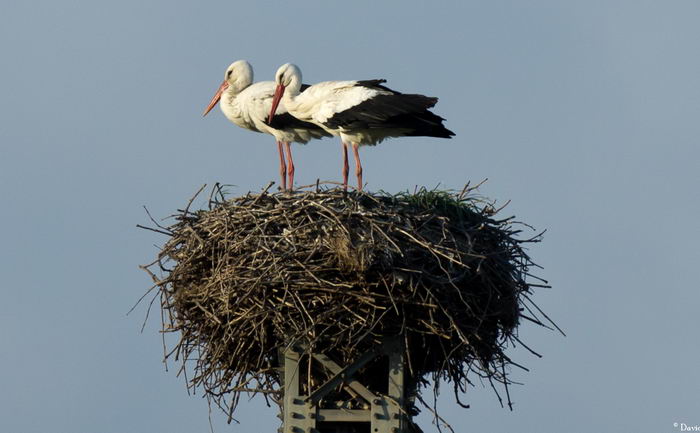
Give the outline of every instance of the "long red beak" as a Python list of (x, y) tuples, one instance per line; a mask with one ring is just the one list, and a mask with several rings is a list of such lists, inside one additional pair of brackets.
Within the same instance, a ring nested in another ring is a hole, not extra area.
[(216, 93), (205, 110), (202, 116), (206, 116), (219, 101), (223, 92), (226, 90), (229, 85), (227, 81), (225, 79), (220, 86)]
[(285, 86), (279, 83), (276, 88), (272, 103), (271, 110), (268, 119), (268, 124), (270, 124), (275, 114), (279, 104), (283, 96), (285, 90)]

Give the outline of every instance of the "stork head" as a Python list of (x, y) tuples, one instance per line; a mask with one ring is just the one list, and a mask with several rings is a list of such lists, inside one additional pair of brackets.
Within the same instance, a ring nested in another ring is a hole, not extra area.
[(270, 114), (268, 118), (268, 122), (271, 122), (274, 116), (280, 101), (284, 95), (287, 88), (290, 89), (286, 92), (296, 96), (299, 92), (301, 87), (302, 77), (300, 69), (295, 64), (287, 63), (279, 67), (275, 75), (275, 81), (277, 84), (276, 90), (273, 99)]
[(224, 91), (228, 89), (235, 95), (239, 93), (253, 83), (253, 70), (251, 65), (245, 60), (238, 60), (230, 65), (226, 70), (223, 81), (216, 93), (205, 110), (203, 115), (206, 116), (211, 109), (219, 102)]
[(301, 83), (302, 79), (302, 75), (300, 69), (295, 64), (287, 63), (279, 67), (275, 75), (275, 80), (278, 85), (282, 85), (288, 88), (292, 83), (294, 81)]
[(238, 93), (249, 86), (253, 83), (253, 69), (249, 62), (245, 60), (238, 60), (230, 65), (225, 72), (224, 81), (228, 82), (231, 87), (236, 90), (235, 93)]

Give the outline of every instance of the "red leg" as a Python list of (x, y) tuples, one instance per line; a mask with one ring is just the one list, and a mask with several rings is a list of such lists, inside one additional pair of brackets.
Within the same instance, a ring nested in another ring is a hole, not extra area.
[(287, 168), (288, 180), (289, 190), (293, 190), (294, 180), (295, 169), (292, 157), (291, 147), (290, 146), (290, 142), (285, 142), (285, 145), (287, 153), (287, 157), (288, 161)]
[(358, 191), (362, 191), (363, 187), (362, 174), (363, 172), (359, 154), (358, 150), (359, 146), (358, 143), (352, 143), (353, 145), (353, 149), (356, 166), (356, 174), (358, 182)]
[(343, 168), (342, 172), (343, 176), (343, 187), (345, 191), (347, 191), (348, 179), (349, 168), (348, 157), (348, 153), (347, 144), (341, 141), (341, 143), (343, 151)]
[(279, 151), (280, 161), (280, 168), (281, 184), (281, 188), (282, 190), (286, 190), (286, 167), (284, 153), (281, 141), (277, 141)]

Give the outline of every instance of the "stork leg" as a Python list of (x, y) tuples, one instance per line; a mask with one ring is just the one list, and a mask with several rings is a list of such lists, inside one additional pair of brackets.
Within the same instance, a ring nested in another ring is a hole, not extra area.
[(277, 141), (280, 159), (280, 168), (281, 184), (281, 188), (282, 190), (286, 190), (286, 166), (285, 161), (284, 152), (281, 141)]
[(293, 162), (291, 149), (290, 142), (284, 142), (287, 154), (288, 163), (287, 164), (287, 168), (288, 182), (289, 190), (293, 190), (294, 181), (295, 167)]
[(343, 187), (345, 191), (347, 191), (348, 179), (349, 168), (348, 157), (348, 147), (346, 143), (342, 142), (342, 140), (341, 139), (341, 143), (343, 151), (343, 168), (342, 172), (343, 176)]
[(353, 147), (353, 151), (356, 165), (356, 170), (355, 172), (357, 177), (358, 183), (358, 190), (362, 192), (363, 186), (362, 175), (363, 171), (358, 150), (359, 146), (357, 142), (352, 143)]

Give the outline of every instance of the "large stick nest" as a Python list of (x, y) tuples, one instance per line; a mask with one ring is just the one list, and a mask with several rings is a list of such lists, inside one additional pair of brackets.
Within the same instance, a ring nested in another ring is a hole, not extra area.
[(415, 383), (451, 381), (458, 396), (463, 393), (474, 375), (508, 384), (506, 367), (511, 363), (503, 349), (517, 338), (516, 328), (523, 317), (541, 324), (527, 295), (536, 284), (528, 271), (533, 264), (522, 246), (539, 238), (519, 239), (521, 226), (509, 218), (496, 220), (494, 207), (465, 189), (461, 194), (425, 190), (397, 195), (354, 193), (332, 190), (310, 192), (250, 194), (229, 200), (215, 187), (207, 210), (181, 210), (174, 224), (160, 230), (171, 236), (149, 268), (161, 297), (165, 331), (179, 333), (179, 341), (169, 349), (166, 357), (175, 357), (191, 367), (188, 386), (202, 389), (219, 404), (223, 401), (232, 412), (241, 392), (277, 392), (280, 388), (277, 353), (292, 342), (299, 342), (348, 363), (388, 336), (400, 336), (406, 346), (408, 370)]

